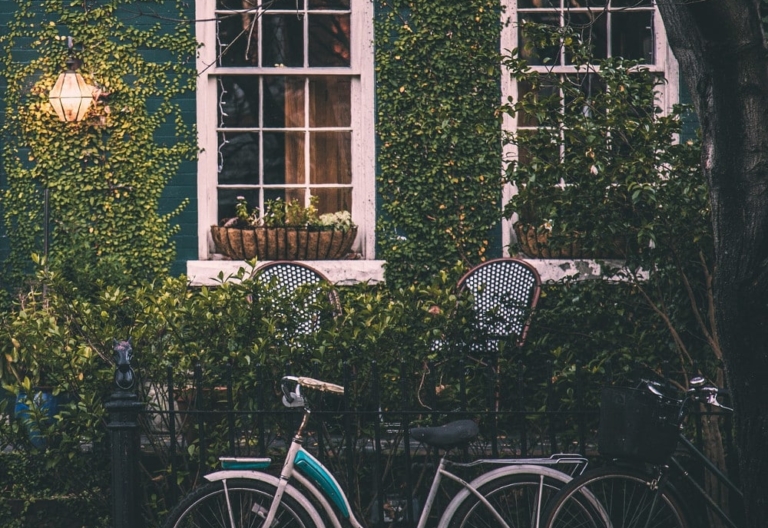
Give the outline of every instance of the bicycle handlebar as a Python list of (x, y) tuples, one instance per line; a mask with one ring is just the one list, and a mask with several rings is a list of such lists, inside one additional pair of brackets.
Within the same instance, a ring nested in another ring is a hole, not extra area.
[(646, 389), (653, 394), (660, 398), (674, 399), (683, 404), (687, 401), (693, 401), (703, 403), (717, 407), (727, 411), (732, 411), (733, 409), (724, 405), (717, 399), (719, 395), (729, 395), (730, 393), (727, 389), (723, 389), (716, 386), (707, 381), (705, 377), (697, 376), (689, 380), (689, 388), (686, 393), (685, 397), (681, 400), (678, 398), (674, 398), (664, 393), (662, 384), (657, 382), (645, 379), (641, 380)]

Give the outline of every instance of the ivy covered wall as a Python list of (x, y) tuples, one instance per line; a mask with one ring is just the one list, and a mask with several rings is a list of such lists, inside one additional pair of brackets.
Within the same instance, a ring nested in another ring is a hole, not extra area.
[(386, 280), (397, 285), (427, 281), (441, 270), (451, 270), (457, 261), (472, 266), (491, 256), (500, 256), (498, 224), (501, 218), (501, 125), (495, 114), (501, 99), (500, 84), (500, 4), (498, 0), (377, 0), (376, 35), (376, 82), (378, 158), (378, 189), (381, 201), (377, 257), (386, 261)]
[[(14, 10), (14, 4), (13, 0), (0, 0), (0, 34), (8, 34), (9, 30), (8, 25), (12, 17)], [(7, 82), (4, 70), (0, 68), (0, 127), (3, 127), (5, 122), (5, 95), (7, 91)], [(0, 263), (4, 262), (8, 259), (9, 251), (9, 243), (7, 231), (2, 223), (0, 223)], [(0, 155), (0, 189), (4, 188), (6, 184), (6, 177), (4, 169), (4, 160)], [(5, 140), (2, 134), (0, 134), (0, 152), (2, 152)], [(3, 215), (3, 202), (0, 200), (0, 215)]]

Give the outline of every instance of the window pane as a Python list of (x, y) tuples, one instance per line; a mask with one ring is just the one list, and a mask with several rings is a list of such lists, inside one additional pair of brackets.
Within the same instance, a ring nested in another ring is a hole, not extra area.
[(297, 200), (304, 200), (304, 189), (291, 189), (290, 191), (286, 191), (286, 189), (269, 189), (264, 189), (264, 203), (266, 204), (268, 200), (281, 200), (283, 201), (296, 199)]
[(613, 14), (612, 25), (612, 55), (641, 61), (647, 64), (654, 64), (653, 29), (653, 17), (651, 12), (618, 12)]
[(600, 94), (605, 92), (605, 86), (598, 74), (579, 74), (577, 75), (568, 75), (567, 79), (575, 90), (567, 94), (565, 103), (567, 112), (578, 112), (584, 115), (589, 115), (592, 111), (589, 104), (592, 98)]
[(646, 7), (651, 7), (653, 4), (653, 0), (611, 0), (611, 7)]
[(319, 198), (317, 207), (319, 214), (331, 213), (344, 210), (352, 212), (352, 193), (350, 188), (315, 188), (311, 190), (312, 195)]
[(350, 94), (351, 82), (349, 78), (332, 76), (334, 77), (319, 77), (311, 78), (309, 82), (310, 104), (309, 127), (348, 127), (351, 123)]
[(347, 184), (351, 183), (351, 134), (347, 132), (311, 132), (310, 137), (310, 156), (311, 160), (310, 179), (312, 184), (325, 184), (332, 183)]
[(521, 165), (530, 164), (534, 159), (534, 152), (539, 163), (558, 165), (560, 161), (561, 139), (560, 131), (552, 128), (539, 127), (535, 129), (526, 129), (517, 131), (518, 139), (518, 160)]
[(254, 14), (221, 14), (217, 16), (218, 44), (217, 49), (218, 63), (222, 66), (258, 66), (258, 27)]
[(284, 191), (286, 201), (297, 201), (304, 206), (305, 203), (306, 189), (289, 188)]
[(249, 0), (254, 2), (268, 10), (270, 9), (275, 10), (279, 9), (284, 10), (299, 10), (303, 9), (304, 5), (304, 0), (271, 0), (267, 1), (263, 0)]
[(304, 78), (280, 77), (264, 77), (264, 128), (271, 128), (304, 127)]
[(522, 9), (529, 8), (559, 8), (560, 3), (559, 0), (518, 0), (518, 8)]
[(303, 56), (303, 29), (302, 20), (294, 14), (287, 15), (266, 15), (262, 16), (263, 30), (263, 58), (262, 67), (286, 66), (293, 67), (300, 67), (304, 65)]
[(309, 67), (348, 67), (350, 63), (350, 15), (309, 15)]
[(216, 9), (220, 10), (229, 9), (252, 9), (258, 7), (262, 0), (217, 0)]
[[(607, 17), (603, 11), (596, 11), (588, 13), (569, 13), (566, 17), (566, 24), (569, 25), (579, 33), (583, 41), (591, 47), (594, 58), (599, 59), (607, 58), (608, 54), (607, 37)], [(571, 57), (566, 57), (566, 63), (571, 64)]]
[(218, 133), (219, 157), (219, 168), (218, 183), (223, 184), (247, 183), (254, 184), (258, 183), (259, 157), (259, 148), (258, 133), (228, 133)]
[[(559, 64), (560, 45), (556, 45), (538, 48), (535, 43), (526, 37), (524, 27), (519, 33), (519, 46), (521, 57), (525, 59), (530, 65), (555, 64)], [(548, 25), (556, 28), (560, 27), (560, 21), (558, 13), (537, 13), (536, 14), (526, 13), (521, 19), (521, 25), (530, 22), (540, 24)]]
[[(518, 99), (521, 101), (532, 98), (536, 101), (540, 101), (558, 96), (552, 100), (554, 110), (560, 106), (559, 95), (559, 91), (556, 84), (556, 79), (543, 76), (538, 87), (535, 91), (532, 85), (527, 82), (518, 82)], [(517, 114), (517, 125), (523, 127), (534, 127), (540, 124), (537, 117), (523, 111)]]
[(274, 133), (264, 133), (264, 184), (271, 185), (290, 183), (304, 183), (305, 179), (304, 150), (304, 132), (276, 132)]
[(219, 220), (224, 219), (232, 218), (236, 216), (235, 207), (238, 201), (236, 197), (240, 196), (244, 197), (251, 208), (258, 206), (259, 191), (256, 189), (241, 189), (219, 188), (217, 192), (218, 196), (218, 214)]
[(350, 7), (350, 0), (309, 0), (308, 9), (341, 9), (348, 10)]
[(219, 122), (219, 127), (258, 127), (258, 118), (259, 100), (258, 96), (259, 86), (259, 78), (250, 76), (227, 76), (218, 78)]

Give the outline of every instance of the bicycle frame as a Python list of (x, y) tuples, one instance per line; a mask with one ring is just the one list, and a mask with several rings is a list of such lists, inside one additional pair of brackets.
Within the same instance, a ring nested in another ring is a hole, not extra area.
[[(364, 528), (354, 515), (346, 495), (337, 481), (322, 463), (303, 448), (303, 432), (310, 414), (309, 410), (305, 409), (303, 420), (287, 454), (280, 476), (280, 483), (264, 525), (270, 527), (276, 513), (285, 488), (291, 478), (295, 478), (303, 486), (310, 491), (322, 506), (336, 528), (341, 527), (338, 517), (326, 498), (327, 495), (354, 528)], [(489, 510), (503, 528), (510, 528), (502, 517), (480, 493), (468, 483), (445, 469), (449, 463), (443, 456), (434, 478), (426, 501), (418, 522), (417, 528), (425, 528), (443, 476), (448, 477), (472, 492)]]
[[(340, 514), (354, 528), (364, 528), (363, 524), (355, 517), (347, 497), (337, 480), (325, 466), (303, 447), (304, 433), (310, 414), (310, 410), (305, 408), (303, 419), (286, 455), (272, 503), (265, 519), (264, 526), (271, 526), (285, 492), (295, 497), (296, 489), (291, 483), (292, 479), (299, 483), (319, 504), (334, 528), (341, 528)], [(460, 494), (471, 494), (479, 500), (495, 518), (501, 528), (509, 528), (508, 524), (478, 489), (484, 483), (495, 478), (497, 472), (504, 471), (501, 467), (486, 473), (471, 483), (450, 472), (450, 467), (469, 468), (484, 464), (503, 466), (516, 465), (522, 472), (535, 470), (540, 477), (543, 486), (544, 477), (563, 473), (547, 466), (562, 464), (571, 464), (570, 476), (582, 472), (587, 460), (577, 455), (562, 455), (543, 459), (482, 459), (467, 463), (453, 462), (442, 456), (416, 527), (425, 528), (443, 478), (447, 478), (459, 484), (463, 490), (453, 498), (456, 504), (461, 504)], [(269, 465), (270, 459), (222, 459), (228, 461), (229, 469), (210, 474), (205, 477), (209, 481), (233, 478), (252, 478), (256, 475), (275, 478), (260, 472)], [(543, 504), (537, 504), (537, 519), (542, 513)], [(444, 518), (450, 517), (452, 502), (444, 513)]]

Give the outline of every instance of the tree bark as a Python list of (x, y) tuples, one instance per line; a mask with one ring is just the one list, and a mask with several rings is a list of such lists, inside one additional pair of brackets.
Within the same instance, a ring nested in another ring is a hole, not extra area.
[(703, 134), (702, 166), (710, 188), (715, 247), (714, 291), (716, 320), (727, 378), (733, 395), (735, 431), (741, 479), (749, 528), (763, 527), (768, 517), (768, 457), (763, 450), (768, 444), (768, 415), (764, 389), (768, 366), (768, 58), (758, 0), (657, 0), (670, 44), (680, 64), (682, 75), (691, 93)]

